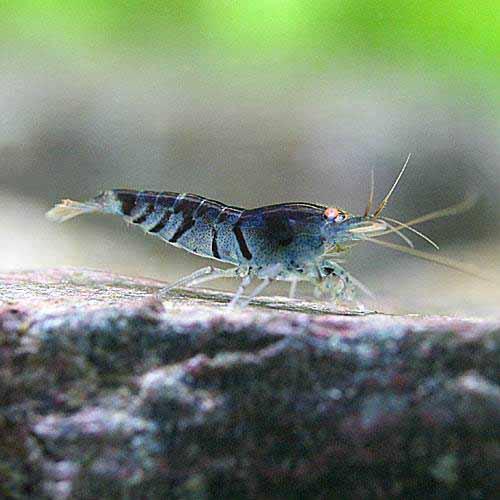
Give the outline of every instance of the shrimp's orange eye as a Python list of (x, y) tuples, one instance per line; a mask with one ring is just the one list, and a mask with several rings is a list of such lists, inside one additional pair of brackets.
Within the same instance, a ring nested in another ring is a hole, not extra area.
[(327, 220), (339, 223), (345, 220), (345, 213), (341, 212), (336, 208), (331, 207), (327, 207), (324, 212), (324, 216)]
[(330, 207), (328, 208), (326, 208), (324, 214), (325, 218), (329, 219), (330, 220), (334, 220), (339, 214), (339, 213), (338, 209)]

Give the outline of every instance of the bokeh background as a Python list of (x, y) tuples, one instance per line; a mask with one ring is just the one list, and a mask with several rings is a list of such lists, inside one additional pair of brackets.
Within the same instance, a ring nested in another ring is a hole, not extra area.
[[(0, 2), (0, 271), (69, 265), (95, 268), (169, 280), (202, 266), (206, 262), (128, 228), (118, 220), (104, 217), (85, 217), (60, 226), (44, 220), (44, 212), (61, 197), (86, 198), (107, 187), (125, 187), (196, 192), (234, 205), (249, 206), (300, 200), (337, 205), (354, 212), (363, 211), (369, 191), (370, 170), (374, 167), (378, 199), (386, 192), (409, 151), (413, 153), (410, 167), (385, 214), (404, 219), (460, 201), (470, 193), (480, 192), (480, 202), (466, 214), (426, 224), (420, 228), (441, 244), (441, 254), (476, 265), (500, 284), (500, 157), (500, 84), (498, 58), (500, 51), (500, 13), (496, 0), (375, 0), (148, 0), (9, 0)], [(379, 307), (394, 311), (424, 311), (484, 315), (499, 314), (500, 287), (375, 246), (356, 247), (347, 267), (377, 293)]]

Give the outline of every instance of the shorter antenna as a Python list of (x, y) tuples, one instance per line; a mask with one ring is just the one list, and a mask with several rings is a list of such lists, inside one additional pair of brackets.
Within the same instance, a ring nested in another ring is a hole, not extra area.
[(371, 172), (371, 184), (370, 193), (367, 205), (364, 213), (364, 217), (368, 216), (373, 204), (374, 194), (374, 170), (372, 167)]
[(399, 182), (408, 164), (411, 157), (411, 153), (409, 153), (405, 162), (399, 174), (391, 188), (387, 194), (383, 199), (373, 214), (373, 217), (377, 217), (383, 210), (387, 204), (391, 196)]

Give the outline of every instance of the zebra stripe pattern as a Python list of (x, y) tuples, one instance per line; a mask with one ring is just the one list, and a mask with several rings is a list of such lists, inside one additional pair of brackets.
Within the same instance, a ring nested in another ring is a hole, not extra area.
[(119, 205), (119, 212), (134, 224), (140, 226), (145, 232), (158, 236), (168, 242), (200, 255), (230, 262), (239, 262), (242, 258), (250, 260), (252, 256), (241, 228), (238, 224), (239, 219), (244, 211), (240, 208), (227, 206), (219, 202), (189, 193), (185, 194), (169, 192), (136, 191), (119, 189), (112, 192)]

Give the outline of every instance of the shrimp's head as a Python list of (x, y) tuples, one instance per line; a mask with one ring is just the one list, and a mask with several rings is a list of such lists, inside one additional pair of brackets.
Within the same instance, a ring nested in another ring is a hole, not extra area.
[(372, 207), (374, 190), (374, 179), (372, 170), (372, 179), (370, 196), (363, 216), (352, 216), (347, 212), (338, 208), (329, 207), (324, 210), (323, 215), (322, 237), (330, 244), (345, 244), (353, 241), (360, 240), (372, 239), (383, 234), (389, 229), (390, 225), (379, 217), (386, 206), (389, 200), (404, 172), (408, 164), (411, 155), (408, 156), (396, 179), (391, 188), (370, 216), (370, 211)]
[(387, 223), (370, 215), (360, 216), (355, 216), (339, 208), (329, 207), (324, 210), (322, 228), (322, 237), (330, 244), (343, 244), (376, 236), (383, 234), (388, 228)]

